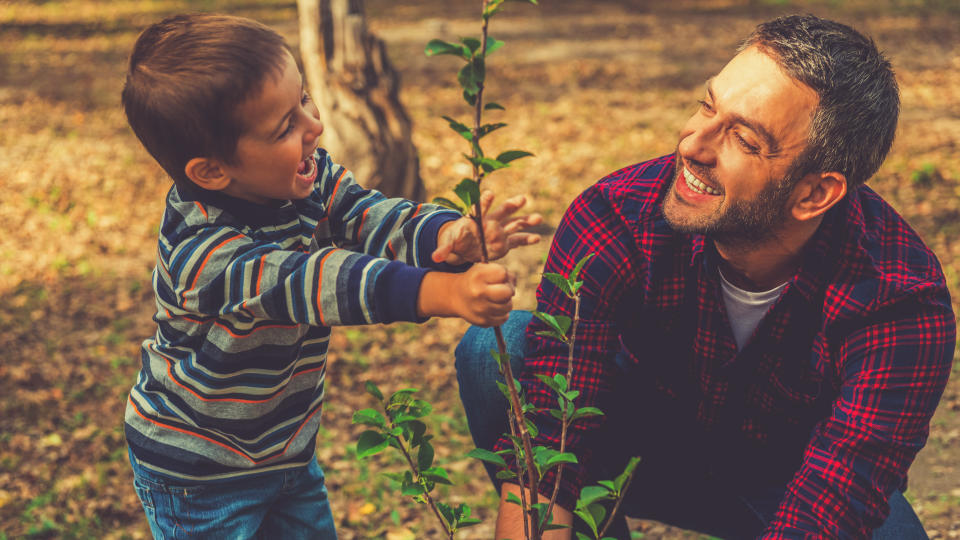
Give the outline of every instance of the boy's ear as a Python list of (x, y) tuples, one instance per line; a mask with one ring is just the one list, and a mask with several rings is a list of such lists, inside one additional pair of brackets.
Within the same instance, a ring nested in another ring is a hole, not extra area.
[(184, 169), (187, 177), (197, 185), (202, 188), (213, 191), (220, 191), (227, 187), (231, 182), (231, 178), (226, 174), (222, 165), (218, 160), (212, 158), (196, 157), (189, 160)]
[(844, 174), (837, 172), (821, 172), (808, 174), (798, 182), (793, 194), (793, 203), (791, 207), (791, 212), (794, 218), (800, 221), (805, 221), (821, 215), (843, 199), (847, 192), (847, 181)]

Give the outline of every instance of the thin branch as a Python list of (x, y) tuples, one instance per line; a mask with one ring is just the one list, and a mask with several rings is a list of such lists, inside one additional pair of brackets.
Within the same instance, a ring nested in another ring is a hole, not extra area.
[[(439, 521), (445, 533), (450, 540), (454, 539), (454, 533), (439, 511), (433, 499), (430, 495), (428, 491), (424, 488), (424, 496), (429, 506)], [(409, 466), (416, 476), (418, 484), (421, 479), (421, 474), (418, 467), (414, 462), (408, 451), (403, 443), (402, 438), (398, 436), (393, 436), (398, 444), (398, 448), (406, 459)], [(391, 429), (394, 422), (390, 421)]]
[[(573, 369), (574, 350), (581, 302), (581, 297), (579, 292), (574, 296), (575, 304), (575, 309), (574, 316), (571, 327), (571, 333), (568, 343), (568, 357), (566, 378), (567, 382), (567, 389), (569, 390)], [(547, 516), (552, 513), (558, 494), (563, 472), (566, 464), (561, 463), (558, 468), (547, 510)], [(573, 405), (571, 400), (563, 412), (560, 448), (560, 452), (564, 454), (566, 447), (567, 432), (570, 423), (568, 412)]]
[(606, 523), (600, 532), (599, 536), (602, 538), (607, 530), (611, 526), (616, 515), (634, 476), (635, 469), (628, 477), (620, 491), (620, 493)]

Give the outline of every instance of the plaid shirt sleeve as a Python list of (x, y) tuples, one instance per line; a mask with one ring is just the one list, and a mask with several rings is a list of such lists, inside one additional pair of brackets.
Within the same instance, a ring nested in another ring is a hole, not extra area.
[[(578, 408), (597, 405), (602, 394), (610, 389), (612, 359), (620, 346), (613, 319), (613, 310), (622, 292), (636, 280), (635, 268), (638, 251), (632, 241), (633, 235), (610, 204), (600, 187), (594, 186), (586, 191), (571, 204), (560, 224), (551, 247), (544, 271), (568, 275), (578, 261), (591, 253), (595, 255), (586, 265), (580, 275), (582, 281), (580, 317), (576, 338), (571, 388), (581, 392), (575, 403)], [(527, 357), (525, 369), (520, 379), (528, 401), (541, 409), (557, 408), (557, 396), (535, 376), (566, 373), (569, 353), (567, 345), (552, 338), (538, 336), (537, 332), (546, 328), (535, 318), (527, 330)], [(557, 503), (567, 508), (573, 508), (583, 481), (583, 468), (590, 457), (589, 432), (600, 424), (601, 418), (595, 417), (574, 422), (568, 433), (566, 451), (577, 455), (580, 465), (566, 466)], [(543, 279), (537, 291), (538, 311), (557, 315), (574, 316), (574, 302), (548, 280)], [(544, 410), (533, 416), (540, 433), (532, 444), (560, 449), (561, 423)], [(541, 491), (547, 496), (552, 489), (556, 469), (551, 469), (541, 483)], [(497, 449), (509, 448), (509, 441), (505, 436), (497, 443)]]
[(948, 292), (942, 283), (927, 283), (915, 286), (881, 309), (870, 323), (848, 334), (839, 345), (842, 386), (832, 408), (832, 414), (816, 426), (804, 454), (802, 465), (788, 487), (786, 495), (763, 537), (767, 539), (820, 538), (869, 538), (872, 530), (882, 524), (889, 512), (887, 500), (893, 490), (902, 487), (909, 466), (926, 441), (929, 423), (945, 386), (951, 367), (955, 341), (955, 321)]

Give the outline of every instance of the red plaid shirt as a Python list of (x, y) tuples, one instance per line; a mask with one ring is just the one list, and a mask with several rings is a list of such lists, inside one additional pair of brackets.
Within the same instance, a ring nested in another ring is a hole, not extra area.
[[(739, 353), (721, 299), (716, 250), (703, 235), (678, 234), (667, 225), (660, 208), (674, 169), (674, 156), (666, 156), (619, 170), (585, 191), (568, 209), (556, 233), (544, 271), (568, 274), (578, 260), (590, 253), (596, 254), (581, 274), (584, 281), (572, 387), (582, 392), (576, 406), (604, 406), (619, 370), (613, 358), (620, 351), (645, 382), (636, 392), (650, 408), (636, 414), (654, 416), (667, 432), (642, 434), (656, 444), (682, 444), (703, 448), (703, 459), (715, 464), (739, 486), (753, 477), (788, 485), (786, 494), (764, 538), (866, 537), (884, 521), (889, 511), (886, 501), (894, 489), (904, 486), (909, 465), (927, 440), (929, 422), (949, 377), (955, 342), (955, 320), (945, 280), (936, 257), (888, 204), (866, 186), (855, 189), (829, 212), (805, 250), (799, 270)], [(534, 333), (545, 328), (535, 319), (528, 329), (528, 359), (521, 381), (530, 401), (539, 407), (556, 408), (556, 397), (534, 375), (566, 373), (567, 345)], [(569, 508), (584, 479), (583, 466), (589, 466), (592, 433), (603, 421), (602, 417), (574, 424), (567, 443), (583, 464), (564, 475), (562, 503)], [(545, 279), (538, 288), (538, 311), (573, 316), (573, 303)], [(559, 422), (544, 412), (535, 416), (540, 432), (534, 444), (559, 447)]]

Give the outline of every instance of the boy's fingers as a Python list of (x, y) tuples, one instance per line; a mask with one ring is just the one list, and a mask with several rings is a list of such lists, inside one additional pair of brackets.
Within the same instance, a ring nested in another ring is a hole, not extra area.
[(507, 241), (508, 248), (511, 249), (518, 247), (535, 244), (539, 242), (541, 238), (540, 235), (528, 233), (518, 233), (510, 236)]
[(488, 219), (499, 221), (514, 213), (526, 204), (526, 197), (523, 195), (518, 195), (504, 202), (504, 204), (497, 209), (487, 214)]
[(515, 293), (514, 286), (507, 284), (496, 284), (488, 287), (486, 291), (486, 298), (490, 303), (503, 306), (510, 303)]
[(508, 234), (511, 234), (542, 223), (542, 216), (539, 214), (531, 214), (531, 215), (515, 218), (511, 220), (503, 227), (503, 231)]

